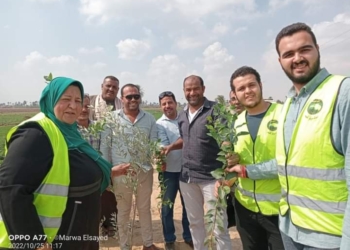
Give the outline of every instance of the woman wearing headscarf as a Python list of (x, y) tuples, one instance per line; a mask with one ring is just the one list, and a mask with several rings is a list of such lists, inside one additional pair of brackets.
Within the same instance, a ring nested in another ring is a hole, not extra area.
[(129, 165), (121, 164), (113, 167), (98, 154), (80, 135), (77, 129), (76, 119), (81, 112), (84, 92), (82, 83), (69, 78), (59, 77), (52, 80), (43, 91), (40, 100), (40, 113), (10, 130), (6, 138), (5, 159), (0, 168), (0, 249), (31, 249), (98, 250), (100, 194), (108, 185), (112, 169), (112, 176), (125, 174)]

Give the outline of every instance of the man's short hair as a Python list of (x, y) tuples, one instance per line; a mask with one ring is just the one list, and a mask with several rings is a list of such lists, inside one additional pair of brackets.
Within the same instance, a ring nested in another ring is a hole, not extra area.
[(137, 85), (130, 83), (127, 84), (125, 84), (121, 89), (121, 95), (123, 98), (123, 92), (124, 88), (128, 87), (132, 87), (137, 89), (140, 94), (140, 87)]
[(169, 91), (166, 91), (162, 92), (159, 96), (159, 104), (163, 98), (166, 97), (172, 97), (172, 99), (173, 99), (175, 103), (177, 103), (176, 101), (175, 94), (174, 96), (173, 92)]
[(183, 87), (187, 79), (193, 78), (197, 78), (199, 81), (201, 86), (204, 86), (204, 82), (202, 78), (199, 76), (195, 75), (191, 75), (187, 77), (186, 77), (183, 82)]
[(307, 32), (311, 37), (315, 45), (317, 45), (317, 41), (315, 35), (309, 26), (304, 23), (298, 22), (299, 23), (294, 23), (285, 27), (280, 31), (276, 37), (275, 42), (276, 50), (279, 56), (280, 54), (279, 47), (280, 41), (283, 37), (290, 36), (298, 32), (303, 31)]
[(84, 100), (86, 98), (90, 100), (90, 97), (88, 93), (84, 93)]
[(248, 66), (243, 66), (239, 68), (232, 74), (232, 75), (230, 79), (230, 86), (232, 91), (235, 92), (235, 89), (233, 84), (233, 80), (239, 77), (243, 77), (250, 74), (254, 75), (258, 83), (262, 83), (261, 82), (260, 74), (253, 68)]
[(114, 76), (109, 75), (111, 76), (106, 76), (104, 79), (104, 81), (108, 79), (110, 79), (110, 80), (119, 82), (119, 80)]

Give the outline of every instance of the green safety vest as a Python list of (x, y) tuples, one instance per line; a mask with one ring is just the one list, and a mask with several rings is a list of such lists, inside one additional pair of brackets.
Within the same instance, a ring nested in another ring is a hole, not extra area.
[[(68, 153), (68, 148), (65, 140), (61, 132), (53, 122), (42, 113), (40, 113), (33, 117), (23, 122), (19, 125), (12, 128), (7, 134), (6, 141), (9, 142), (13, 134), (18, 128), (20, 126), (28, 122), (37, 122), (45, 131), (51, 143), (54, 157), (50, 170), (38, 188), (34, 193), (34, 198), (33, 202), (42, 225), (44, 232), (47, 237), (47, 242), (51, 243), (55, 238), (60, 227), (62, 219), (62, 216), (66, 208), (70, 179), (70, 173)], [(5, 225), (0, 214), (0, 247), (9, 248), (11, 244)], [(7, 152), (7, 148), (5, 145), (5, 155)]]
[[(235, 152), (239, 154), (240, 158), (240, 164), (246, 165), (259, 163), (271, 160), (275, 158), (276, 144), (276, 138), (278, 119), (282, 106), (282, 105), (273, 103), (270, 106), (260, 124), (255, 141), (253, 141), (250, 134), (239, 136), (237, 143), (235, 146)], [(259, 212), (265, 215), (277, 215), (279, 210), (279, 201), (281, 197), (281, 188), (277, 177), (274, 179), (268, 179), (254, 180), (247, 178), (238, 178), (238, 184), (235, 192), (235, 196), (242, 206), (253, 212)], [(243, 111), (238, 117), (235, 123), (236, 134), (244, 131), (248, 132), (248, 127), (246, 121), (246, 111)]]
[(298, 116), (292, 135), (289, 147), (286, 153), (285, 149), (284, 128), (284, 124), (291, 102), (291, 98), (287, 99), (281, 114), (277, 136), (277, 144), (276, 157), (278, 166), (279, 178), (282, 188), (282, 197), (280, 203), (280, 212), (283, 217), (289, 209), (292, 223), (302, 228), (325, 233), (341, 236), (343, 222), (345, 209), (347, 203), (348, 193), (344, 168), (345, 164), (344, 156), (337, 151), (334, 147), (331, 136), (332, 127), (332, 118), (335, 111), (335, 104), (341, 83), (345, 77), (341, 76), (330, 76), (323, 81), (311, 95)]

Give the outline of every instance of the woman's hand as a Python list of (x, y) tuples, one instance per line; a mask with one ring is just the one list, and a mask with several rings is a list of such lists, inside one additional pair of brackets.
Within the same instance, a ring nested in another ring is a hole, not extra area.
[(130, 166), (130, 163), (124, 163), (114, 166), (113, 167), (111, 171), (111, 176), (114, 177), (120, 176), (122, 175), (126, 175), (128, 170)]

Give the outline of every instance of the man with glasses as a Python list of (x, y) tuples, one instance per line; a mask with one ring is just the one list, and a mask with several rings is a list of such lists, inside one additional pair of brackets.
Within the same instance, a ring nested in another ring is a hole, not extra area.
[[(164, 200), (168, 200), (174, 204), (177, 193), (179, 190), (179, 178), (181, 170), (182, 149), (182, 141), (177, 141), (180, 137), (178, 122), (177, 104), (176, 99), (173, 93), (169, 91), (165, 91), (160, 94), (159, 97), (160, 106), (163, 112), (162, 117), (157, 120), (158, 138), (164, 147), (164, 151), (167, 155), (166, 160), (166, 168), (164, 172), (159, 174), (163, 176), (164, 185), (166, 186), (164, 197)], [(163, 234), (165, 242), (165, 250), (175, 250), (175, 243), (176, 239), (174, 222), (173, 217), (173, 206), (166, 205), (162, 205), (161, 216), (163, 228)], [(180, 193), (181, 202), (183, 207), (182, 216), (183, 238), (186, 244), (187, 244), (193, 248), (193, 244), (189, 227), (189, 223), (181, 191)]]
[[(139, 133), (145, 133), (149, 140), (157, 141), (157, 128), (155, 118), (151, 114), (140, 109), (141, 98), (139, 86), (130, 83), (125, 85), (121, 89), (121, 99), (123, 103), (123, 109), (117, 110), (113, 112), (114, 121), (122, 126), (123, 133), (137, 140), (141, 138), (135, 137), (135, 126)], [(153, 169), (150, 162), (142, 162), (142, 168), (150, 171), (140, 171), (137, 176), (138, 182), (137, 188), (136, 205), (138, 211), (142, 237), (143, 241), (143, 250), (158, 250), (153, 244), (151, 209), (151, 198), (153, 182)], [(132, 189), (125, 184), (122, 177), (113, 177), (113, 184), (116, 197), (120, 197), (117, 203), (118, 212), (117, 219), (120, 246), (122, 250), (129, 249), (128, 240), (128, 228), (132, 203)], [(112, 138), (112, 145), (103, 142), (101, 146), (101, 151), (104, 157), (108, 156), (108, 160), (114, 163), (123, 163), (127, 162), (131, 159), (129, 153), (121, 153), (120, 145), (125, 145), (122, 138), (113, 138), (111, 129), (106, 129), (102, 135), (102, 141)], [(141, 155), (143, 152), (134, 152)], [(145, 147), (149, 146), (146, 142)], [(144, 152), (148, 150), (145, 148)]]
[(122, 102), (117, 96), (117, 94), (119, 90), (119, 81), (116, 77), (112, 76), (106, 76), (104, 79), (103, 83), (101, 85), (101, 91), (102, 91), (100, 95), (96, 95), (90, 96), (90, 104), (93, 108), (90, 111), (90, 120), (98, 120), (102, 118), (103, 118), (103, 114), (107, 111), (107, 106), (112, 106), (112, 111), (123, 108), (122, 107)]

